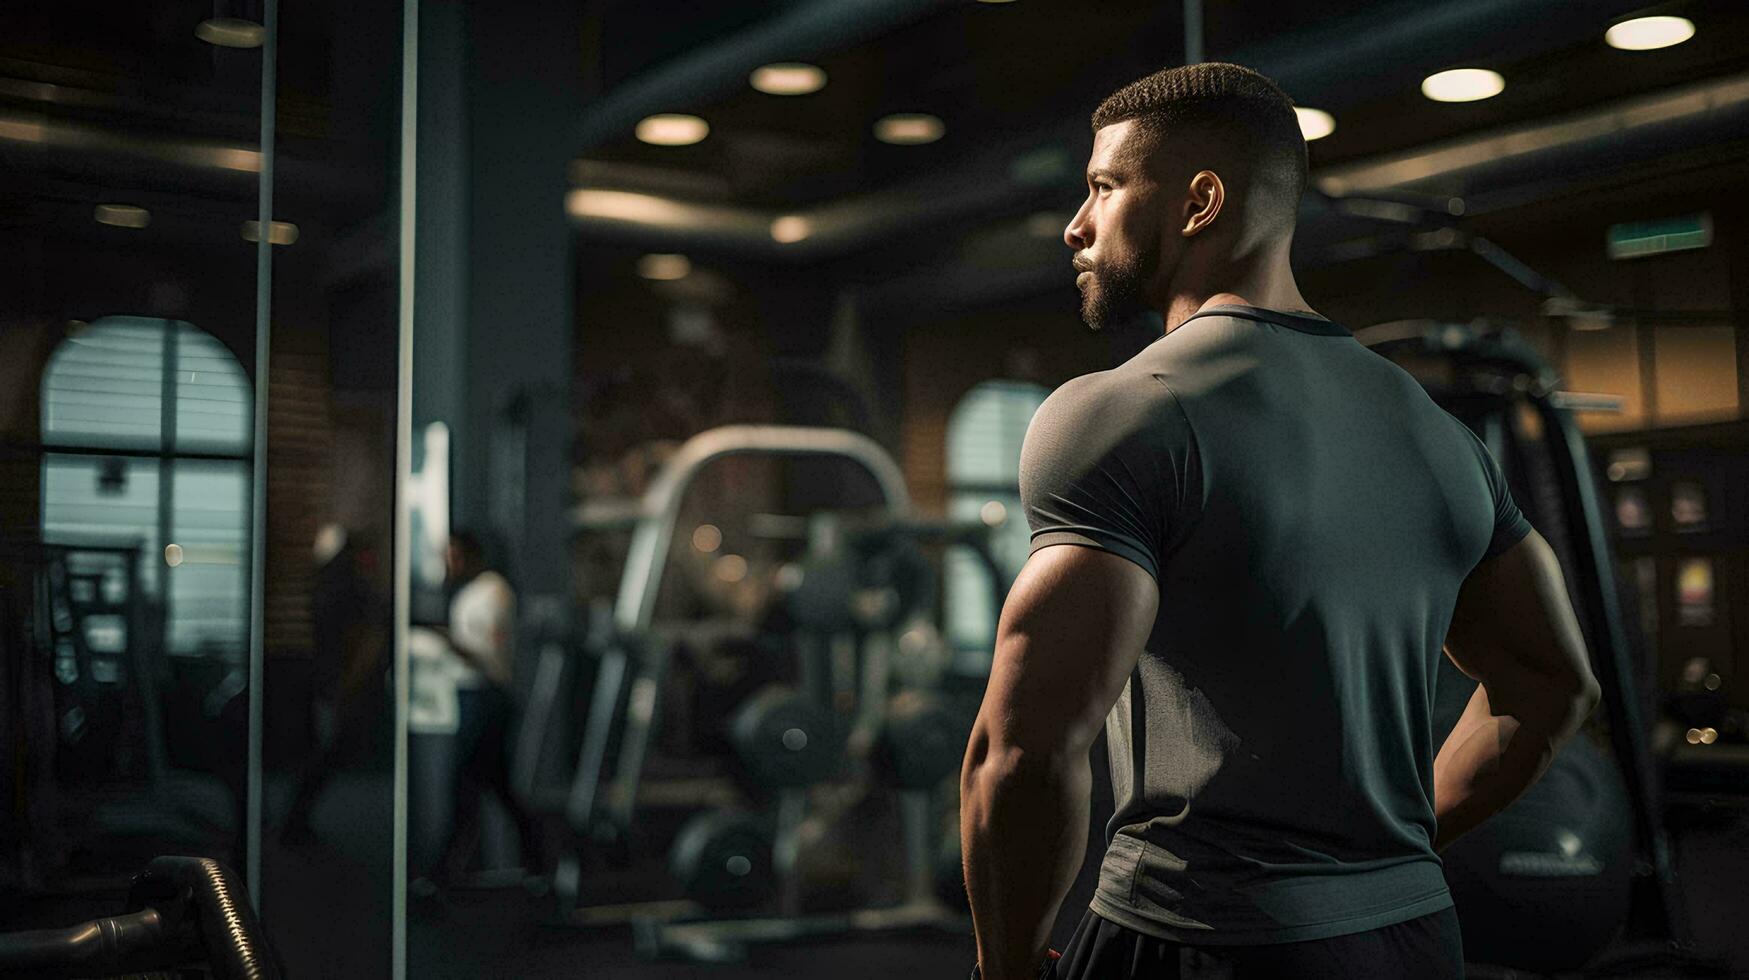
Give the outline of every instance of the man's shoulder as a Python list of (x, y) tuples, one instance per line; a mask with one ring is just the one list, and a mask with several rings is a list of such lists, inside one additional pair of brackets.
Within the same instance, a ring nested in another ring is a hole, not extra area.
[(1072, 470), (1110, 456), (1167, 451), (1181, 447), (1190, 440), (1189, 424), (1172, 391), (1155, 372), (1134, 369), (1128, 363), (1120, 368), (1079, 376), (1062, 385), (1040, 406), (1029, 427), (1022, 456), (1023, 470), (1068, 465)]
[(1176, 399), (1160, 371), (1137, 357), (1118, 367), (1076, 377), (1058, 387), (1039, 409), (1039, 415), (1049, 418), (1073, 418), (1106, 425), (1119, 421), (1150, 422), (1160, 413), (1173, 411)]

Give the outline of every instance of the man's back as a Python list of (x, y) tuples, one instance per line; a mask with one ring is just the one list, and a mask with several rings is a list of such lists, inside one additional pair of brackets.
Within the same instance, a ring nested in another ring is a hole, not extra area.
[(1434, 851), (1433, 758), (1430, 707), (1437, 660), (1463, 580), (1484, 556), (1498, 553), (1529, 531), (1481, 444), (1403, 372), (1327, 321), (1241, 307), (1210, 307), (1115, 370), (1072, 380), (1041, 408), (1028, 437), (1020, 476), (1035, 547), (1083, 543), (1125, 555), (1155, 575), (1160, 609), (1151, 638), (1107, 723), (1117, 810), (1093, 911), (1138, 931), (1200, 944), (1256, 944), (1322, 938), (1370, 929), (1444, 909), (1450, 902)]

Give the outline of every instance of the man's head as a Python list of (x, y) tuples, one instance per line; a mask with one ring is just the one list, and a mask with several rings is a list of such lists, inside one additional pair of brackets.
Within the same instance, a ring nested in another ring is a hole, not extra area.
[(470, 531), (457, 529), (451, 531), (446, 551), (446, 570), (452, 582), (463, 583), (486, 569), (486, 561), (483, 543), (479, 536)]
[(1094, 146), (1087, 173), (1089, 196), (1065, 231), (1083, 298), (1083, 317), (1093, 329), (1165, 302), (1174, 291), (1208, 284), (1183, 282), (1183, 275), (1210, 276), (1291, 239), (1298, 203), (1306, 182), (1306, 150), (1291, 101), (1272, 81), (1249, 69), (1223, 62), (1169, 68), (1135, 81), (1109, 96), (1093, 113)]

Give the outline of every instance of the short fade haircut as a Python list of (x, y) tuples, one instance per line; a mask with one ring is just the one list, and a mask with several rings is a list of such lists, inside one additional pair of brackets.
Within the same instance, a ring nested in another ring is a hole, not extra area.
[(1291, 230), (1307, 183), (1307, 151), (1292, 100), (1272, 80), (1251, 69), (1236, 64), (1213, 62), (1166, 68), (1124, 86), (1105, 99), (1092, 114), (1092, 130), (1134, 119), (1140, 129), (1159, 138), (1186, 131), (1212, 136), (1233, 151), (1234, 159), (1224, 162), (1238, 166), (1242, 194), (1249, 194), (1247, 212), (1263, 221), (1269, 230)]

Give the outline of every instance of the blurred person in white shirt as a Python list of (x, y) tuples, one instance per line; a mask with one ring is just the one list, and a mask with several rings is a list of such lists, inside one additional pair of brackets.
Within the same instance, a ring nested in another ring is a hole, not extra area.
[(482, 793), (489, 791), (496, 795), (517, 827), (525, 869), (541, 871), (539, 829), (511, 788), (509, 751), (514, 709), (513, 687), (515, 592), (505, 576), (493, 568), (481, 538), (466, 530), (453, 531), (445, 555), (451, 593), (447, 628), (448, 651), (454, 656), (446, 671), (456, 687), (458, 719), (453, 750), (453, 808), (434, 872), (451, 881), (465, 871), (477, 843)]

